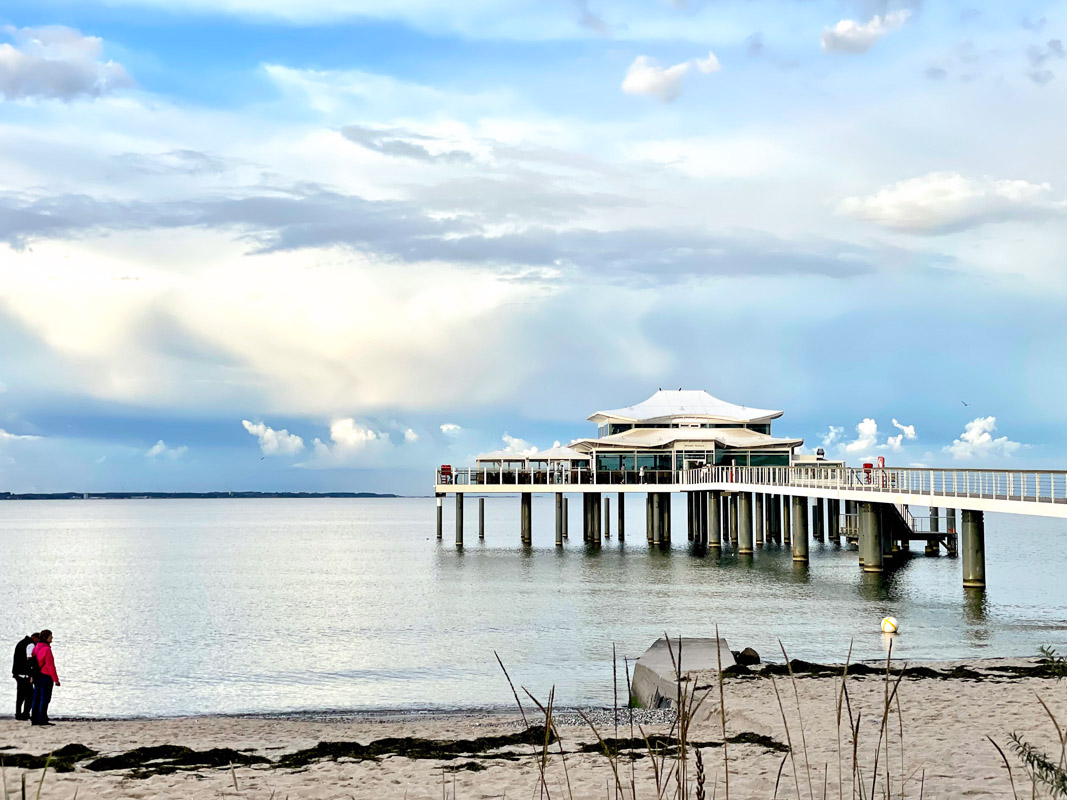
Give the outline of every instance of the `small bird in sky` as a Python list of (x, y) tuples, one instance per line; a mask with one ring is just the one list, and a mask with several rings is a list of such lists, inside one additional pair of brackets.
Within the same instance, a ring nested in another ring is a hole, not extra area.
[(265, 460), (265, 456), (261, 456), (259, 460)]
[(966, 402), (961, 400), (961, 403), (966, 407), (970, 406), (968, 405), (970, 404)]

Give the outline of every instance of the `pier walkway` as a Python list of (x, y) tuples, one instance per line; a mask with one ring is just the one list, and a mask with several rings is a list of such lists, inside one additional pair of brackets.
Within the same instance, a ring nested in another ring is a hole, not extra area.
[[(584, 467), (526, 468), (506, 470), (467, 468), (437, 470), (435, 485), (438, 539), (442, 537), (442, 500), (450, 494), (455, 498), (457, 546), (463, 546), (463, 500), (466, 495), (482, 496), (479, 506), (479, 535), (484, 537), (484, 495), (519, 493), (522, 543), (532, 542), (532, 494), (555, 495), (556, 545), (562, 547), (568, 536), (568, 494), (583, 497), (583, 535), (586, 543), (596, 545), (610, 535), (610, 493), (617, 493), (618, 538), (625, 538), (625, 494), (646, 494), (645, 530), (649, 545), (670, 545), (672, 494), (686, 495), (688, 537), (698, 550), (732, 546), (740, 556), (750, 555), (770, 541), (792, 548), (794, 562), (807, 563), (809, 538), (857, 544), (861, 568), (867, 572), (880, 572), (908, 552), (912, 541), (925, 542), (925, 555), (962, 555), (964, 586), (985, 586), (984, 512), (1067, 518), (1067, 471), (1027, 470), (898, 468), (857, 468), (813, 463), (789, 466), (705, 466), (679, 470), (603, 471)], [(911, 506), (929, 507), (929, 516), (917, 517), (912, 513)], [(957, 509), (963, 523), (957, 529)]]

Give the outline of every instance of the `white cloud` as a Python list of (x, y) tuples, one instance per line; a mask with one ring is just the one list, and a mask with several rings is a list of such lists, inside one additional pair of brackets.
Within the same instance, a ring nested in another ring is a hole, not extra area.
[(839, 441), (841, 435), (844, 431), (844, 427), (830, 425), (827, 432), (822, 439), (822, 446), (826, 449), (828, 449)]
[(454, 436), (459, 434), (462, 430), (462, 429), (459, 425), (451, 423), (447, 423), (440, 425), (441, 432), (449, 436)]
[(1065, 212), (1067, 204), (1054, 198), (1050, 183), (1035, 184), (1024, 180), (996, 180), (988, 177), (970, 178), (951, 172), (935, 172), (923, 176), (898, 182), (865, 197), (848, 197), (841, 204), (841, 211), (894, 230), (922, 234), (949, 233), (985, 224), (1020, 219), (1037, 219)]
[(907, 22), (911, 14), (910, 10), (904, 9), (881, 15), (876, 15), (865, 24), (852, 20), (841, 20), (835, 25), (824, 30), (820, 40), (823, 50), (850, 53), (862, 53), (867, 51), (880, 39), (889, 33), (899, 29)]
[(408, 443), (414, 443), (418, 441), (420, 437), (413, 429), (409, 428), (404, 431), (404, 441)]
[(9, 100), (37, 97), (70, 100), (80, 96), (98, 97), (115, 89), (131, 86), (133, 82), (122, 66), (114, 61), (101, 61), (102, 39), (83, 35), (78, 31), (61, 25), (18, 29), (8, 25), (0, 29), (14, 44), (0, 43), (0, 95)]
[(889, 436), (885, 444), (881, 448), (887, 448), (895, 452), (900, 451), (904, 439), (913, 440), (917, 438), (917, 434), (913, 425), (902, 425), (895, 417), (892, 421), (893, 426), (902, 432), (895, 436)]
[(961, 460), (984, 457), (999, 456), (1010, 456), (1027, 445), (1011, 440), (1006, 436), (993, 438), (992, 434), (996, 429), (996, 418), (992, 416), (979, 417), (966, 424), (964, 432), (950, 445), (945, 447), (944, 451), (952, 454), (954, 458)]
[(511, 436), (506, 432), (502, 435), (502, 439), (505, 445), (504, 450), (508, 452), (515, 453), (521, 455), (532, 455), (538, 452), (538, 448), (525, 440)]
[(243, 427), (251, 434), (258, 438), (261, 451), (264, 455), (292, 455), (305, 449), (302, 437), (289, 433), (286, 429), (275, 430), (263, 423), (253, 423), (248, 420), (242, 420)]
[(706, 59), (693, 59), (668, 67), (663, 67), (656, 63), (654, 59), (644, 55), (638, 55), (630, 66), (622, 83), (622, 90), (627, 93), (653, 96), (668, 104), (680, 95), (683, 77), (694, 68), (705, 74), (720, 71), (721, 65), (714, 54), (710, 50)]
[(146, 458), (155, 459), (162, 457), (172, 460), (176, 460), (186, 453), (188, 448), (184, 445), (173, 448), (166, 446), (162, 438), (145, 453)]
[(844, 446), (845, 452), (852, 453), (867, 451), (873, 448), (877, 444), (878, 430), (876, 421), (871, 418), (864, 418), (856, 427), (857, 438)]
[(41, 437), (33, 435), (21, 435), (9, 433), (4, 429), (0, 427), (0, 444), (17, 441), (28, 441), (40, 439)]
[(330, 445), (317, 438), (312, 442), (313, 458), (297, 466), (320, 468), (338, 467), (351, 465), (362, 458), (392, 447), (388, 432), (378, 431), (351, 418), (337, 419), (330, 426)]

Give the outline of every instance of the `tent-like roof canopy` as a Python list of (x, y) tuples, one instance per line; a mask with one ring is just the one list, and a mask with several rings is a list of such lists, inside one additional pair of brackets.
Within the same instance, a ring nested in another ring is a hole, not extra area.
[(740, 423), (765, 422), (781, 416), (783, 411), (753, 408), (734, 404), (723, 401), (702, 390), (688, 390), (668, 391), (660, 390), (647, 400), (634, 406), (594, 413), (587, 419), (598, 424), (610, 421), (629, 423), (664, 421), (678, 418), (715, 420)]
[(752, 430), (740, 428), (636, 428), (600, 438), (578, 440), (571, 443), (575, 449), (604, 451), (613, 450), (629, 450), (649, 448), (668, 448), (676, 444), (691, 444), (715, 447), (719, 449), (734, 448), (752, 449), (773, 448), (792, 448), (803, 443), (803, 439), (778, 438)]
[(568, 447), (554, 447), (532, 454), (527, 459), (532, 462), (557, 461), (586, 461), (590, 460), (591, 456)]
[(524, 463), (529, 459), (527, 455), (506, 450), (494, 451), (477, 456), (475, 462), (511, 462)]

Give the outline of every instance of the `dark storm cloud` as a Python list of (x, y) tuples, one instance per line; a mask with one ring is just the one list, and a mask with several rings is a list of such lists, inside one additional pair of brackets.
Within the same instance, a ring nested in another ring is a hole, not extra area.
[(637, 227), (606, 231), (583, 228), (558, 229), (539, 224), (499, 236), (486, 233), (478, 219), (467, 216), (430, 217), (421, 205), (392, 201), (371, 201), (309, 185), (289, 192), (237, 198), (168, 203), (116, 202), (75, 195), (29, 200), (14, 195), (0, 196), (0, 240), (21, 248), (40, 238), (65, 238), (110, 231), (196, 227), (231, 231), (250, 242), (252, 252), (272, 252), (339, 245), (395, 262), (441, 261), (506, 270), (545, 268), (615, 280), (637, 278), (653, 283), (667, 283), (698, 275), (774, 275), (809, 274), (846, 278), (911, 262), (908, 252), (866, 247), (830, 240), (787, 241), (762, 232), (719, 232), (689, 229), (668, 230)]

